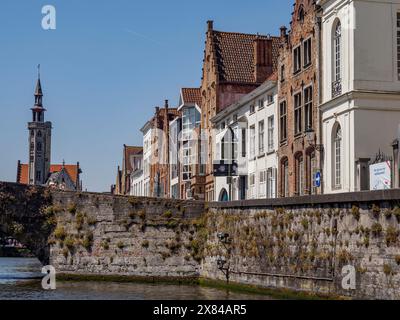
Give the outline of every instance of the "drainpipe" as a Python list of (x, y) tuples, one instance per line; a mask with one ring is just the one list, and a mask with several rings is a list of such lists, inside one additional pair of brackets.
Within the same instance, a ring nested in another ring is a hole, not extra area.
[[(322, 49), (322, 11), (321, 7), (317, 7), (316, 17), (317, 21), (316, 25), (317, 29), (317, 66), (318, 88), (318, 127), (319, 127), (318, 131), (317, 144), (323, 146), (323, 136), (322, 138), (323, 132), (322, 113), (319, 107), (322, 103), (323, 99), (322, 72), (323, 68), (322, 67), (322, 56), (323, 58)], [(325, 151), (324, 146), (319, 152), (319, 168), (322, 175), (322, 182), (320, 188), (321, 194), (324, 194), (325, 177), (324, 166), (324, 161)]]

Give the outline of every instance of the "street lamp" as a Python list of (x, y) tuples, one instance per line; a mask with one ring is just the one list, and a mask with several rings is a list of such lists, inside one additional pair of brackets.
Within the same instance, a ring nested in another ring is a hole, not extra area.
[(324, 148), (323, 144), (316, 144), (316, 134), (314, 130), (310, 127), (306, 129), (305, 134), (306, 141), (308, 142), (308, 145), (312, 146), (315, 150), (319, 151), (323, 151), (324, 149)]

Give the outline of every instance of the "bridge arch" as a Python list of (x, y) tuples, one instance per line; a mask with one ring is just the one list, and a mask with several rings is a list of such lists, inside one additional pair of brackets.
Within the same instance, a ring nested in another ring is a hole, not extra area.
[(45, 187), (28, 186), (17, 184), (0, 182), (0, 235), (14, 238), (28, 249), (44, 264), (48, 264), (50, 257), (50, 247), (48, 243), (49, 238), (54, 229), (54, 225), (50, 221), (45, 209), (51, 205), (51, 195)]

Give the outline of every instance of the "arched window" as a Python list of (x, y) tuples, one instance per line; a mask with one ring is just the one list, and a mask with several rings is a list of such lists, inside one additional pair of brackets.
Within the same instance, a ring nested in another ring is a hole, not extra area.
[(219, 201), (224, 202), (230, 201), (229, 200), (229, 198), (228, 193), (226, 189), (222, 189), (220, 193), (219, 200)]
[(281, 196), (284, 197), (289, 197), (289, 163), (287, 158), (283, 158), (281, 162)]
[(334, 186), (336, 189), (340, 189), (342, 180), (341, 178), (342, 156), (342, 132), (341, 127), (338, 123), (334, 126), (333, 137), (333, 151), (334, 173)]
[(342, 56), (341, 52), (342, 30), (340, 21), (337, 21), (335, 26), (334, 33), (334, 39), (333, 37), (334, 43), (334, 80), (336, 81), (340, 81), (341, 79), (341, 60)]
[(298, 21), (302, 22), (300, 23), (304, 22), (304, 20), (305, 14), (304, 9), (302, 5), (299, 9), (298, 14)]
[(315, 175), (317, 170), (317, 166), (315, 149), (313, 148), (309, 148), (306, 152), (307, 157), (306, 158), (306, 166), (307, 170), (306, 177), (306, 187), (308, 194), (316, 194), (316, 186)]

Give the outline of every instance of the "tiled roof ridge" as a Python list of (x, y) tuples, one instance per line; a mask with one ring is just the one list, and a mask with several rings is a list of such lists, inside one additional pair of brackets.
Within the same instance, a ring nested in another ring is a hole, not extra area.
[(213, 33), (227, 34), (236, 35), (251, 36), (256, 37), (258, 36), (264, 38), (270, 39), (274, 38), (279, 39), (281, 38), (278, 36), (273, 36), (269, 34), (261, 34), (255, 33), (257, 34), (251, 33), (235, 32), (229, 31), (225, 31), (213, 30)]

